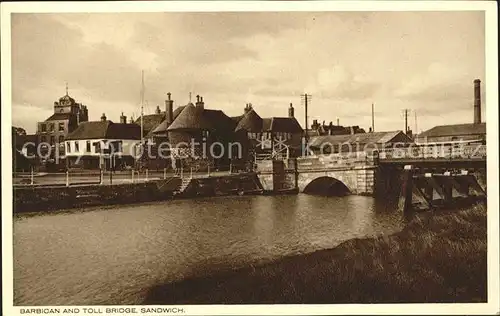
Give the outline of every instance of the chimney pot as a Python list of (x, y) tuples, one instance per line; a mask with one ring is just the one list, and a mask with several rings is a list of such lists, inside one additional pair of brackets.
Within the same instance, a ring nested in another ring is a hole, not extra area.
[(293, 105), (291, 102), (288, 110), (288, 116), (291, 118), (295, 117), (294, 116), (294, 110)]
[(107, 119), (106, 115), (105, 114), (104, 112), (101, 117), (101, 121), (106, 121)]
[(171, 94), (169, 91), (167, 94), (167, 100), (171, 100)]
[(165, 100), (165, 119), (169, 126), (173, 121), (173, 100), (171, 100), (171, 95), (172, 94), (168, 93), (168, 100)]

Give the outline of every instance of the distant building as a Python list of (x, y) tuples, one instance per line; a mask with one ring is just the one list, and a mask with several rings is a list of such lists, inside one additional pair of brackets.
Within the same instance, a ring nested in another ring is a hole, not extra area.
[(480, 123), (478, 124), (467, 124), (445, 125), (436, 126), (428, 130), (421, 133), (416, 136), (416, 143), (442, 142), (448, 142), (459, 141), (463, 140), (470, 141), (474, 140), (486, 141), (486, 123)]
[(314, 119), (310, 130), (308, 130), (308, 135), (311, 136), (335, 135), (357, 134), (362, 133), (366, 131), (358, 126), (346, 126), (346, 127), (339, 125), (334, 125), (331, 121), (327, 126), (323, 120), (323, 124), (318, 123), (318, 119)]
[(401, 131), (391, 131), (387, 132), (380, 132), (364, 133), (340, 135), (330, 135), (310, 137), (309, 146), (315, 154), (326, 154), (352, 152), (359, 152), (361, 151), (370, 152), (375, 149), (390, 148), (396, 144), (407, 143), (413, 143), (413, 140)]
[(475, 78), (474, 83), (474, 118), (473, 123), (469, 124), (442, 125), (434, 127), (417, 135), (416, 139), (416, 143), (444, 142), (465, 141), (475, 141), (477, 140), (485, 142), (486, 140), (486, 123), (481, 123), (481, 99), (480, 80)]
[[(67, 135), (72, 132), (77, 128), (79, 123), (88, 121), (88, 110), (86, 106), (76, 102), (73, 98), (69, 96), (66, 89), (66, 95), (62, 96), (58, 101), (54, 102), (54, 113), (43, 122), (38, 122), (36, 134), (38, 143), (46, 143), (54, 149), (58, 146), (59, 154), (60, 156), (64, 156), (64, 150), (63, 143)], [(42, 148), (41, 151), (45, 152), (49, 150), (48, 148)], [(55, 150), (51, 150), (52, 155), (55, 154)]]
[(121, 123), (114, 123), (106, 118), (107, 117), (103, 114), (100, 121), (81, 122), (77, 129), (67, 136), (64, 143), (66, 154), (67, 163), (69, 168), (98, 169), (121, 169), (130, 166), (134, 166), (137, 147), (141, 138), (139, 125), (124, 122), (123, 114)]

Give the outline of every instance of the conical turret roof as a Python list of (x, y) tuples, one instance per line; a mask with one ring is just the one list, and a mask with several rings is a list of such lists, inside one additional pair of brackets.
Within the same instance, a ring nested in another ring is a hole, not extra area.
[(193, 129), (202, 129), (207, 130), (211, 129), (211, 125), (204, 117), (203, 113), (203, 109), (195, 107), (191, 102), (190, 104), (186, 105), (182, 111), (172, 123), (168, 128), (167, 131), (177, 130), (186, 129), (184, 130)]

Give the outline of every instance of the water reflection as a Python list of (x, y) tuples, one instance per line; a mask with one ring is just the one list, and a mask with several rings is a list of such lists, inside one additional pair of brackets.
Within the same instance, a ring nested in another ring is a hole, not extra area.
[(195, 199), (87, 210), (22, 218), (16, 218), (14, 222), (14, 277), (15, 303), (22, 305), (41, 304), (45, 305), (138, 304), (143, 300), (145, 290), (155, 284), (176, 280), (190, 275), (212, 273), (217, 270), (233, 268), (251, 263), (267, 261), (288, 255), (308, 252), (333, 247), (348, 239), (393, 232), (402, 228), (401, 216), (392, 209), (375, 203), (372, 198), (359, 196), (335, 197), (321, 197), (300, 194), (285, 196), (253, 196)]

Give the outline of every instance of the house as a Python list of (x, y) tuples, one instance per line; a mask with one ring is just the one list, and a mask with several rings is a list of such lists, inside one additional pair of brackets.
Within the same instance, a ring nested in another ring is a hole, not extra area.
[(57, 151), (53, 150), (56, 146), (60, 156), (64, 156), (64, 148), (63, 143), (67, 135), (71, 133), (78, 127), (79, 123), (88, 121), (88, 110), (86, 106), (76, 102), (72, 97), (68, 95), (68, 91), (66, 87), (66, 94), (54, 103), (54, 112), (52, 115), (42, 122), (37, 122), (37, 142), (46, 145), (41, 147), (41, 155), (49, 151), (49, 146), (51, 148), (50, 152), (54, 155)]
[(196, 104), (190, 103), (177, 109), (172, 114), (173, 121), (170, 123), (166, 120), (156, 128), (153, 132), (155, 138), (162, 137), (166, 137), (171, 147), (171, 153), (172, 163), (174, 168), (185, 167), (189, 166), (197, 170), (209, 168), (221, 169), (229, 167), (233, 151), (230, 144), (234, 141), (234, 129), (236, 125), (234, 121), (220, 110), (205, 109), (205, 104), (202, 97), (198, 96)]
[(402, 144), (409, 144), (413, 143), (413, 140), (401, 131), (391, 131), (387, 132), (376, 132), (341, 135), (328, 135), (311, 137), (309, 141), (309, 147), (315, 155), (322, 154), (342, 153), (355, 152), (370, 152), (375, 149), (390, 148)]
[(294, 116), (294, 109), (291, 103), (288, 112), (288, 117), (279, 117), (261, 118), (256, 112), (251, 104), (247, 104), (244, 110), (244, 114), (239, 120), (235, 130), (238, 135), (245, 134), (248, 140), (247, 145), (250, 146), (250, 151), (254, 153), (255, 157), (268, 158), (281, 158), (285, 159), (299, 155), (301, 148), (303, 135), (304, 131)]
[(419, 134), (416, 138), (417, 143), (443, 142), (464, 141), (486, 141), (486, 123), (475, 123), (471, 124), (466, 124), (444, 125), (436, 126), (430, 129)]
[(318, 123), (318, 119), (314, 119), (310, 130), (308, 130), (308, 136), (312, 136), (335, 135), (339, 135), (352, 134), (365, 133), (365, 130), (357, 126), (349, 126), (333, 125), (333, 122), (330, 121), (328, 125), (326, 125), (324, 120), (322, 124)]
[(140, 143), (141, 137), (141, 129), (139, 125), (130, 123), (126, 123), (126, 118), (122, 117), (120, 123), (115, 123), (107, 119), (104, 113), (99, 121), (81, 122), (77, 129), (67, 136), (64, 144), (68, 168), (100, 169), (119, 169), (134, 165), (137, 153), (137, 147)]

